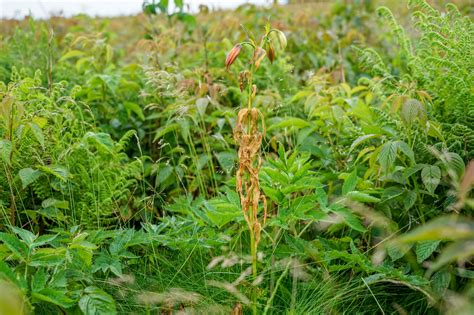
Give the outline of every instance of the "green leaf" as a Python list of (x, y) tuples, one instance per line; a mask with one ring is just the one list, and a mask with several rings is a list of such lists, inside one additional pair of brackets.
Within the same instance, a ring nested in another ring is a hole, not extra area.
[(35, 241), (37, 237), (38, 236), (27, 230), (19, 228), (15, 226), (11, 226), (12, 231), (19, 236), (25, 242), (27, 246), (29, 246)]
[(44, 135), (41, 129), (36, 123), (31, 122), (27, 124), (29, 125), (29, 127), (37, 141), (38, 141), (43, 149), (44, 149)]
[(75, 304), (74, 300), (66, 296), (67, 291), (60, 291), (49, 288), (46, 288), (38, 292), (32, 292), (32, 297), (41, 301), (42, 301), (54, 304), (65, 308), (69, 308)]
[(451, 279), (451, 275), (449, 271), (447, 270), (442, 270), (440, 271), (435, 273), (431, 279), (431, 284), (433, 289), (437, 294), (441, 296), (445, 294), (447, 289), (448, 289)]
[(25, 168), (20, 170), (18, 174), (20, 179), (22, 183), (22, 188), (24, 189), (29, 185), (37, 180), (42, 174), (42, 172), (38, 170), (35, 170), (31, 168)]
[(16, 273), (3, 261), (0, 260), (0, 279), (5, 279), (16, 285), (18, 287), (26, 290), (27, 284), (23, 277), (17, 277)]
[(17, 238), (13, 235), (0, 232), (0, 241), (4, 243), (8, 248), (20, 261), (24, 261), (26, 258), (28, 254), (29, 250), (27, 246)]
[(145, 120), (145, 116), (144, 116), (142, 108), (137, 104), (132, 102), (124, 102), (124, 107), (126, 110), (129, 117), (131, 112), (135, 113), (142, 121)]
[(110, 134), (102, 132), (94, 133), (96, 132), (88, 132), (83, 136), (84, 141), (86, 141), (93, 144), (99, 149), (106, 152), (112, 152), (114, 147), (114, 142), (111, 137)]
[(401, 112), (401, 116), (402, 120), (407, 124), (410, 125), (417, 120), (419, 120), (421, 124), (423, 124), (424, 125), (427, 119), (427, 115), (426, 110), (423, 104), (417, 100), (415, 99), (410, 99), (408, 100), (402, 104)]
[(45, 288), (48, 277), (44, 269), (40, 268), (37, 272), (33, 274), (31, 282), (31, 290), (34, 292), (38, 292)]
[(395, 161), (397, 156), (398, 148), (399, 144), (396, 142), (389, 141), (383, 145), (381, 150), (378, 156), (378, 160), (383, 169), (387, 172), (394, 164)]
[(359, 218), (348, 209), (339, 205), (333, 204), (328, 208), (332, 211), (332, 212), (337, 214), (342, 217), (342, 218), (347, 225), (351, 228), (357, 231), (361, 232), (365, 232), (367, 231), (365, 227), (362, 224)]
[(474, 255), (474, 240), (463, 240), (465, 241), (460, 241), (452, 243), (442, 250), (436, 261), (430, 265), (429, 270), (429, 274), (437, 270), (443, 266), (449, 263), (459, 260), (465, 260), (469, 258)]
[(357, 170), (355, 170), (351, 172), (347, 178), (346, 178), (342, 187), (342, 194), (345, 195), (351, 191), (353, 191), (355, 188), (357, 184), (358, 178), (357, 174)]
[(437, 186), (439, 185), (441, 177), (441, 171), (439, 167), (438, 166), (428, 165), (423, 168), (421, 172), (422, 181), (429, 192), (433, 194)]
[(65, 54), (60, 58), (59, 62), (61, 62), (68, 59), (76, 57), (83, 56), (85, 53), (81, 51), (77, 50), (71, 50)]
[[(219, 227), (221, 227), (230, 222), (242, 216), (242, 212), (241, 207), (238, 201), (238, 196), (237, 198), (237, 202), (230, 202), (228, 198), (223, 198), (219, 197), (210, 200), (204, 203), (207, 211), (206, 212), (207, 215), (212, 222)], [(237, 194), (234, 192), (226, 192), (229, 194)]]
[(105, 273), (108, 269), (109, 270), (114, 274), (119, 277), (122, 276), (122, 266), (120, 260), (116, 257), (114, 257), (105, 252), (101, 252), (99, 256), (96, 259), (92, 268), (92, 272), (94, 273), (100, 270)]
[(451, 216), (441, 216), (423, 225), (418, 227), (396, 239), (396, 243), (407, 243), (432, 240), (460, 240), (474, 238), (474, 222), (473, 222), (467, 218), (460, 216), (453, 215)]
[(42, 235), (37, 238), (33, 243), (31, 247), (33, 248), (37, 247), (42, 246), (51, 242), (59, 235), (57, 234), (55, 235)]
[(401, 258), (410, 250), (412, 246), (403, 246), (403, 247), (387, 245), (387, 252), (390, 257), (393, 260), (391, 261), (395, 261)]
[(49, 207), (61, 209), (69, 209), (69, 202), (66, 200), (59, 200), (52, 198), (48, 198), (42, 202), (42, 207), (45, 208), (49, 208)]
[(357, 147), (357, 146), (366, 141), (370, 139), (380, 137), (380, 135), (376, 134), (368, 134), (358, 137), (356, 140), (355, 139), (351, 145), (350, 150), (351, 151)]
[(299, 118), (293, 117), (285, 117), (281, 122), (274, 124), (273, 124), (268, 128), (268, 132), (269, 131), (276, 129), (291, 127), (295, 127), (295, 128), (299, 129), (310, 126), (310, 122), (307, 121)]
[(380, 201), (380, 198), (375, 197), (370, 195), (369, 194), (358, 191), (352, 191), (347, 193), (347, 197), (348, 197), (353, 200), (361, 202), (371, 203), (375, 203)]
[(58, 266), (63, 263), (65, 259), (66, 249), (64, 248), (41, 248), (36, 250), (31, 257), (30, 266), (39, 267), (37, 266), (51, 267)]
[(413, 164), (415, 163), (415, 159), (413, 150), (408, 146), (408, 144), (402, 141), (397, 141), (398, 145), (398, 147), (401, 151), (402, 152), (408, 157)]
[(0, 139), (0, 152), (2, 159), (3, 160), (5, 164), (10, 165), (10, 157), (12, 150), (12, 145), (11, 141), (3, 139)]
[(84, 293), (79, 301), (79, 306), (81, 310), (85, 315), (89, 315), (104, 314), (113, 315), (117, 313), (116, 309), (115, 302), (111, 296), (102, 290), (96, 287), (91, 286), (84, 289)]
[(431, 255), (437, 248), (440, 242), (439, 240), (435, 241), (422, 241), (417, 243), (416, 246), (416, 254), (418, 263), (421, 263), (431, 256)]
[(180, 125), (177, 123), (172, 123), (168, 124), (164, 125), (166, 126), (161, 127), (157, 130), (154, 138), (153, 141), (156, 141), (161, 138), (165, 135), (169, 133), (180, 129)]
[(36, 167), (44, 173), (52, 175), (62, 181), (66, 181), (69, 177), (69, 171), (65, 168), (61, 166), (57, 165), (53, 165), (47, 166), (40, 165)]

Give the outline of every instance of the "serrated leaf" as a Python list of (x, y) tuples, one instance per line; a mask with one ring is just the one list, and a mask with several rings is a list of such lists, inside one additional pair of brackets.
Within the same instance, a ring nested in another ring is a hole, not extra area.
[(79, 301), (79, 306), (84, 315), (89, 315), (104, 314), (113, 315), (117, 313), (116, 309), (115, 302), (111, 296), (102, 290), (96, 287), (91, 286), (84, 289), (84, 293)]
[(432, 276), (431, 281), (431, 285), (434, 291), (440, 296), (444, 294), (448, 288), (451, 280), (451, 275), (449, 271), (447, 270), (442, 270), (438, 272), (437, 272)]
[(52, 267), (60, 265), (64, 262), (65, 258), (66, 250), (65, 248), (41, 248), (34, 251), (33, 255), (31, 255), (31, 259), (29, 265), (36, 267), (41, 266), (48, 267)]
[(29, 185), (37, 180), (42, 174), (42, 172), (38, 170), (35, 170), (31, 168), (25, 168), (20, 170), (18, 174), (20, 179), (22, 183), (22, 188), (24, 189)]
[(430, 193), (434, 193), (435, 189), (439, 185), (441, 177), (441, 171), (439, 167), (437, 166), (432, 165), (428, 165), (423, 168), (421, 172), (422, 181), (424, 184), (426, 188)]
[(415, 99), (410, 99), (403, 103), (401, 111), (401, 115), (402, 119), (405, 123), (409, 125), (418, 120), (423, 124), (425, 123), (427, 119), (427, 115), (426, 110), (423, 104), (417, 100)]
[(387, 172), (394, 164), (395, 161), (397, 156), (398, 148), (399, 144), (396, 142), (389, 141), (383, 145), (378, 156), (378, 160), (383, 169)]
[(12, 150), (12, 145), (11, 141), (4, 139), (0, 139), (0, 154), (2, 159), (5, 164), (10, 165), (10, 157)]
[(37, 237), (38, 236), (29, 231), (24, 229), (19, 228), (15, 226), (11, 226), (12, 231), (16, 234), (25, 242), (27, 246), (30, 246), (34, 241)]
[(418, 242), (416, 245), (416, 254), (418, 263), (421, 263), (431, 256), (431, 255), (437, 248), (440, 242), (439, 240), (435, 241), (426, 241)]

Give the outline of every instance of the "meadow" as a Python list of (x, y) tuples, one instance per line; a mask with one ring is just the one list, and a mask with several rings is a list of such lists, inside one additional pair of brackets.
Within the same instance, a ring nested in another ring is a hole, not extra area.
[(185, 0), (143, 2), (143, 14), (105, 19), (83, 15), (66, 18), (1, 20), (0, 43), (0, 314), (435, 314), (470, 315), (474, 309), (474, 45), (473, 7), (471, 1), (379, 0), (329, 1), (266, 6), (243, 5), (234, 10), (213, 11), (202, 5), (196, 13), (187, 12)]

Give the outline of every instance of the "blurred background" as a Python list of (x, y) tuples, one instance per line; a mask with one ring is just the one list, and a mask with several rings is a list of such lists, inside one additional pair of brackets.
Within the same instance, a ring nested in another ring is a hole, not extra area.
[[(69, 16), (82, 13), (94, 16), (115, 16), (136, 14), (141, 12), (143, 0), (0, 0), (0, 18), (22, 18), (27, 15), (31, 15), (36, 18), (46, 18), (51, 15), (60, 15)], [(204, 4), (212, 8), (234, 8), (245, 3), (250, 3), (262, 5), (267, 4), (274, 3), (274, 0), (195, 0), (187, 2), (188, 10), (192, 12), (197, 12), (200, 5)], [(280, 0), (279, 3), (286, 3), (287, 1)]]

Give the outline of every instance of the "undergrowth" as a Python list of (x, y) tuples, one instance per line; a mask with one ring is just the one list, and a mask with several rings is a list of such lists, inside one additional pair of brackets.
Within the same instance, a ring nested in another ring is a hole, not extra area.
[(0, 314), (414, 314), (470, 314), (474, 308), (473, 221), (474, 146), (473, 39), (472, 8), (461, 0), (443, 7), (420, 0), (381, 3), (369, 1), (276, 5), (261, 8), (248, 4), (231, 11), (213, 11), (202, 5), (198, 14), (188, 13), (182, 0), (172, 6), (164, 0), (144, 2), (142, 15), (106, 19), (83, 16), (42, 20), (2, 21), (0, 68)]

